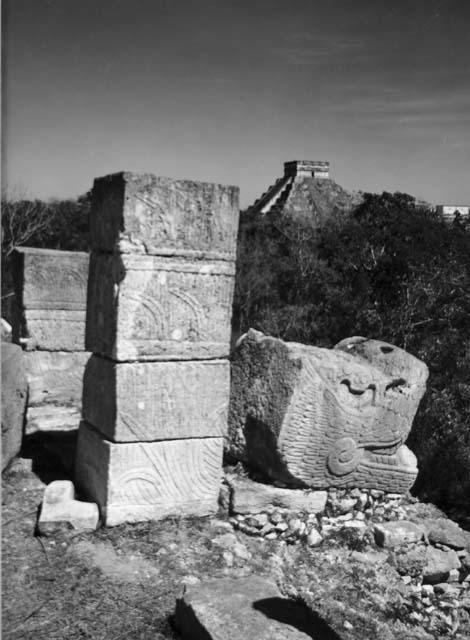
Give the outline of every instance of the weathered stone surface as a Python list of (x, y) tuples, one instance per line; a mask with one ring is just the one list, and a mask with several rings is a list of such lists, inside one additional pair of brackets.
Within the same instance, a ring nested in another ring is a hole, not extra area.
[(83, 418), (98, 429), (105, 437), (115, 442), (125, 442), (224, 436), (227, 430), (227, 417), (230, 381), (230, 364), (225, 360), (131, 363), (118, 363), (93, 355), (87, 365), (84, 381)]
[(259, 513), (273, 507), (283, 508), (293, 512), (320, 513), (324, 511), (327, 498), (327, 491), (307, 491), (300, 489), (284, 489), (261, 483), (242, 477), (232, 477), (227, 480), (231, 493), (230, 507), (232, 512), (240, 514)]
[(429, 541), (434, 544), (438, 543), (457, 550), (467, 548), (467, 536), (464, 531), (460, 528), (458, 524), (446, 518), (438, 518), (433, 520), (428, 520), (423, 523), (426, 528)]
[(85, 351), (85, 329), (86, 311), (65, 310), (40, 310), (25, 310), (23, 315), (24, 327), (22, 342), (26, 343), (28, 350), (37, 349), (49, 351)]
[(37, 406), (28, 406), (26, 414), (26, 419), (25, 434), (28, 435), (39, 432), (53, 432), (74, 431), (78, 429), (81, 419), (81, 409), (76, 406), (71, 406), (51, 404), (42, 404)]
[(22, 442), (24, 418), (27, 395), (27, 382), (24, 369), (23, 352), (19, 346), (2, 341), (1, 346), (1, 429), (2, 471), (20, 451)]
[(452, 550), (444, 551), (431, 546), (427, 548), (426, 564), (423, 571), (423, 582), (430, 584), (436, 584), (446, 581), (452, 569), (459, 569), (461, 564), (456, 552)]
[(38, 530), (41, 535), (51, 535), (62, 531), (68, 527), (80, 531), (88, 531), (97, 529), (99, 521), (99, 513), (98, 506), (95, 504), (75, 500), (75, 490), (72, 482), (65, 480), (58, 480), (50, 483), (45, 490), (40, 516), (38, 522)]
[(237, 187), (159, 177), (149, 174), (124, 172), (96, 179), (93, 188), (93, 209), (91, 217), (92, 248), (99, 251), (161, 255), (178, 255), (196, 258), (235, 260), (239, 207), (239, 191)]
[(85, 320), (89, 257), (87, 253), (30, 248), (20, 248), (15, 251), (14, 267), (15, 292), (17, 303), (17, 312), (13, 325), (13, 341), (18, 342), (25, 341), (30, 349), (37, 348), (48, 350), (84, 350)]
[(406, 395), (407, 401), (407, 409), (413, 418), (418, 408), (420, 401), (426, 390), (426, 383), (429, 373), (427, 366), (421, 361), (404, 350), (396, 346), (380, 341), (357, 336), (340, 341), (334, 348), (348, 353), (365, 362), (370, 364), (381, 371), (392, 380), (391, 384), (395, 385), (399, 392)]
[(391, 561), (392, 565), (396, 567), (397, 571), (402, 575), (410, 576), (413, 578), (417, 578), (421, 577), (427, 558), (427, 547), (423, 544), (417, 544), (415, 545), (405, 546), (392, 555)]
[(24, 352), (26, 374), (29, 386), (29, 405), (52, 404), (60, 404), (80, 408), (82, 395), (83, 379), (86, 364), (90, 356), (88, 352), (56, 352), (34, 351), (35, 352)]
[(375, 541), (379, 546), (387, 548), (394, 548), (406, 544), (418, 542), (422, 540), (425, 532), (423, 527), (409, 521), (401, 520), (381, 523), (375, 525), (374, 530)]
[(216, 579), (203, 583), (187, 587), (181, 598), (177, 602), (175, 614), (175, 623), (184, 640), (244, 640), (248, 637), (258, 640), (307, 640), (314, 637), (315, 625), (313, 617), (302, 604), (284, 599), (275, 584), (267, 579), (255, 575), (240, 579)]
[(25, 309), (58, 310), (85, 310), (86, 306), (89, 253), (23, 247), (15, 249), (15, 284), (17, 299)]
[(220, 487), (223, 438), (188, 439), (145, 443), (110, 443), (86, 423), (81, 423), (79, 433), (76, 463), (76, 476), (77, 486), (99, 505), (106, 525), (114, 525), (120, 523), (163, 518), (169, 515), (205, 515), (217, 512), (217, 500)]
[(92, 255), (90, 266), (89, 293), (89, 303), (87, 312), (86, 345), (88, 350), (119, 360), (163, 360), (223, 357), (229, 354), (230, 325), (234, 279), (234, 264), (221, 261), (216, 262), (179, 260), (149, 256), (127, 255)]
[(281, 341), (251, 330), (239, 340), (232, 361), (232, 375), (227, 452), (233, 458), (245, 461), (275, 479), (292, 484), (302, 484), (316, 488), (353, 486), (375, 488), (396, 493), (404, 492), (412, 485), (417, 473), (416, 458), (404, 444), (424, 388), (420, 381), (428, 375), (426, 366), (404, 352), (396, 359), (394, 347), (385, 343), (376, 343), (384, 357), (392, 353), (393, 365), (388, 368), (383, 362), (378, 369), (363, 357), (338, 349), (326, 349)]

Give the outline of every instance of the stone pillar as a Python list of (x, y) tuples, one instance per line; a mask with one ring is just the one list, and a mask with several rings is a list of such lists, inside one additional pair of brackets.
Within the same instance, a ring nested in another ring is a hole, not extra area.
[(89, 253), (74, 252), (24, 247), (15, 249), (14, 260), (14, 271), (16, 310), (13, 326), (13, 341), (24, 346), (25, 371), (28, 383), (28, 403), (26, 421), (26, 434), (42, 431), (77, 431), (81, 415), (82, 383), (85, 366), (90, 354), (85, 351), (85, 324)]
[(216, 511), (220, 483), (223, 439), (226, 432), (230, 370), (228, 361), (238, 219), (238, 188), (128, 173), (121, 173), (94, 180), (91, 226), (92, 250), (88, 288), (86, 347), (94, 353), (85, 371), (83, 408), (76, 462), (76, 484), (99, 505), (106, 524), (162, 518), (168, 515), (205, 515)]

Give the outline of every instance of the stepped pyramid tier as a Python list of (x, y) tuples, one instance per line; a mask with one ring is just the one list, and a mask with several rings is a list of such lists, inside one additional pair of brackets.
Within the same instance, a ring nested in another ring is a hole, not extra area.
[(284, 163), (284, 176), (276, 181), (247, 211), (252, 215), (265, 215), (280, 214), (289, 215), (296, 218), (312, 217), (319, 223), (335, 212), (347, 212), (360, 202), (361, 194), (348, 192), (329, 177), (330, 166), (328, 161), (295, 160)]

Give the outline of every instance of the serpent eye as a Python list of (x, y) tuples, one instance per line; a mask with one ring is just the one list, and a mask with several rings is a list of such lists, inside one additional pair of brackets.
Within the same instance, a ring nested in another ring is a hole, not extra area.
[(393, 347), (387, 346), (381, 346), (380, 349), (382, 352), (382, 353), (386, 354), (390, 353), (394, 350)]

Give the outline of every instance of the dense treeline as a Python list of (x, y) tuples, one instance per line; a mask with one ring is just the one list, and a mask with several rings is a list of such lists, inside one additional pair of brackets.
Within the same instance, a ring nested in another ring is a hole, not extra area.
[(234, 322), (235, 337), (251, 327), (284, 339), (330, 347), (347, 336), (358, 335), (382, 339), (403, 347), (426, 362), (430, 370), (427, 393), (421, 405), (408, 443), (419, 457), (420, 474), (414, 490), (444, 505), (468, 507), (470, 494), (470, 224), (457, 218), (453, 224), (446, 223), (433, 211), (420, 206), (409, 195), (384, 193), (380, 195), (366, 194), (361, 204), (348, 214), (332, 218), (318, 230), (307, 222), (279, 217), (250, 218), (249, 213), (243, 214), (240, 230)]

